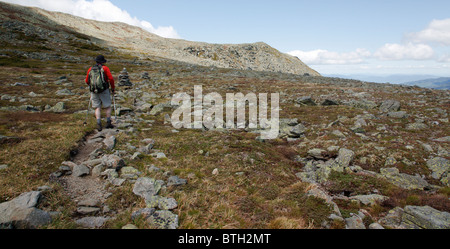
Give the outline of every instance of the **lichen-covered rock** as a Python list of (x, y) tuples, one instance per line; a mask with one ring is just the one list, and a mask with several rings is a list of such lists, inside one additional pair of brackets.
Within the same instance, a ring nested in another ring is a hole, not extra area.
[(423, 179), (421, 177), (409, 175), (408, 174), (400, 173), (398, 169), (396, 168), (382, 168), (381, 170), (380, 168), (381, 176), (383, 177), (393, 184), (402, 188), (407, 189), (418, 189), (422, 190), (427, 187), (429, 187), (429, 184)]
[(168, 178), (167, 186), (178, 186), (187, 184), (187, 180), (185, 179), (180, 178), (177, 176), (172, 176)]
[(450, 213), (446, 212), (442, 212), (428, 206), (406, 206), (403, 213), (402, 218), (402, 223), (406, 228), (421, 229), (450, 229)]
[(407, 124), (406, 129), (409, 130), (417, 130), (428, 129), (428, 126), (426, 124), (422, 123), (410, 123), (412, 124)]
[(401, 225), (402, 221), (402, 216), (404, 211), (402, 208), (398, 207), (396, 207), (388, 212), (385, 216), (377, 221), (382, 225), (389, 228), (396, 229), (405, 229), (405, 227)]
[(125, 167), (121, 168), (120, 173), (120, 177), (126, 179), (134, 180), (138, 179), (138, 177), (143, 173), (136, 169), (137, 168), (132, 167), (128, 166), (130, 167)]
[(439, 180), (448, 176), (450, 169), (450, 161), (444, 158), (440, 157), (436, 157), (427, 161), (427, 166), (432, 172), (432, 177)]
[(388, 197), (376, 194), (373, 194), (369, 195), (359, 195), (350, 197), (351, 200), (357, 200), (361, 202), (362, 204), (367, 205), (375, 205), (376, 203), (380, 203), (388, 199)]
[(400, 102), (395, 100), (386, 100), (381, 103), (380, 108), (379, 108), (381, 112), (396, 112), (400, 110), (400, 106), (401, 106)]
[(154, 226), (159, 229), (177, 229), (179, 220), (178, 215), (172, 213), (172, 212), (165, 210), (159, 210), (161, 211), (157, 211), (148, 218), (147, 221), (150, 225)]
[[(355, 154), (352, 150), (344, 149), (346, 148), (341, 148), (338, 153), (338, 156), (335, 161), (339, 167), (340, 168), (342, 168), (342, 170), (350, 165), (351, 162), (353, 161)], [(339, 170), (337, 170), (341, 172), (343, 171)]]
[(366, 229), (366, 228), (363, 222), (362, 218), (357, 215), (354, 215), (349, 218), (347, 218), (345, 219), (346, 225), (346, 229)]
[(158, 194), (161, 188), (161, 186), (160, 182), (155, 180), (156, 179), (145, 177), (140, 177), (136, 182), (133, 189), (133, 193), (146, 199), (148, 199), (152, 197), (153, 196)]

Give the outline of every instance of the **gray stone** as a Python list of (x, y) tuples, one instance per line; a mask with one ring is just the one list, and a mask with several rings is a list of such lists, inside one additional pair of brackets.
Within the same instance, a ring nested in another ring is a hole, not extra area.
[(117, 140), (115, 136), (111, 136), (109, 137), (108, 137), (103, 141), (106, 146), (108, 150), (113, 150), (116, 144)]
[(407, 118), (410, 116), (404, 111), (401, 111), (397, 112), (391, 112), (387, 113), (387, 116), (393, 118)]
[(348, 167), (353, 160), (355, 155), (355, 153), (351, 150), (343, 148), (341, 148), (338, 153), (338, 157), (337, 157), (335, 162), (339, 165), (339, 167), (345, 168)]
[(74, 95), (74, 93), (73, 93), (68, 89), (61, 89), (63, 90), (58, 90), (56, 93), (56, 95), (61, 96), (67, 96)]
[(446, 212), (442, 212), (428, 206), (405, 206), (402, 218), (402, 223), (405, 227), (409, 228), (418, 229), (450, 229), (450, 213)]
[(366, 229), (366, 228), (361, 217), (357, 215), (354, 215), (350, 217), (345, 219), (346, 225), (346, 229)]
[(340, 104), (336, 101), (328, 99), (327, 99), (320, 105), (325, 106), (329, 106), (338, 105)]
[(8, 168), (8, 165), (4, 164), (3, 164), (1, 165), (0, 166), (0, 170), (4, 170)]
[(409, 130), (417, 130), (428, 129), (428, 126), (426, 124), (422, 123), (409, 123), (411, 124), (407, 124), (406, 129)]
[(316, 159), (324, 159), (323, 153), (324, 155), (326, 152), (326, 150), (315, 148), (313, 149), (312, 149), (307, 152), (309, 154), (307, 155)]
[(440, 157), (436, 157), (427, 161), (427, 166), (432, 172), (432, 177), (439, 180), (443, 177), (446, 177), (450, 170), (450, 161), (444, 158)]
[(372, 194), (370, 195), (359, 195), (350, 197), (350, 200), (357, 200), (361, 202), (362, 204), (367, 205), (375, 205), (376, 203), (380, 203), (388, 199), (389, 197), (384, 196), (376, 194)]
[(423, 179), (421, 177), (409, 175), (408, 174), (400, 173), (398, 169), (396, 168), (382, 168), (381, 170), (380, 168), (381, 176), (383, 177), (393, 184), (402, 188), (409, 189), (418, 189), (422, 190), (427, 187), (429, 187), (429, 184)]
[(168, 181), (167, 186), (178, 186), (187, 184), (187, 180), (185, 179), (180, 178), (177, 176), (173, 176), (169, 177)]
[(83, 200), (79, 202), (78, 201), (78, 206), (93, 207), (100, 207), (101, 205), (101, 204), (100, 200), (91, 198), (88, 198)]
[(386, 229), (378, 223), (373, 223), (369, 225), (369, 229), (375, 230), (379, 230)]
[(77, 177), (81, 177), (84, 176), (89, 175), (90, 171), (90, 170), (87, 166), (83, 165), (76, 165), (73, 169), (73, 175)]
[(100, 208), (96, 207), (86, 207), (82, 206), (84, 207), (78, 207), (77, 209), (77, 213), (84, 215), (93, 215), (99, 212), (100, 210)]
[(121, 168), (126, 166), (125, 162), (123, 159), (116, 155), (106, 155), (102, 157), (102, 163), (108, 168), (110, 168), (118, 170)]
[(99, 228), (103, 226), (110, 218), (108, 217), (85, 217), (75, 221), (76, 223), (77, 224), (83, 227), (88, 228)]
[(99, 177), (104, 170), (105, 170), (105, 166), (103, 165), (99, 165), (95, 166), (92, 170), (92, 176), (97, 177)]
[(405, 227), (401, 225), (402, 220), (402, 216), (404, 211), (402, 208), (398, 207), (396, 207), (388, 212), (385, 216), (378, 221), (380, 224), (389, 228), (398, 229), (404, 229)]
[(158, 194), (162, 186), (161, 186), (160, 182), (159, 182), (152, 178), (144, 177), (140, 177), (136, 182), (133, 189), (133, 193), (146, 199)]
[(31, 192), (24, 193), (10, 201), (6, 202), (0, 203), (0, 228), (17, 228), (22, 229), (37, 228), (49, 224), (51, 221), (51, 217), (49, 213), (45, 211), (35, 208), (38, 204), (41, 196), (41, 191), (33, 191)]
[(147, 219), (155, 212), (155, 209), (153, 208), (142, 208), (144, 209), (140, 209), (132, 213), (131, 217), (133, 221), (139, 217), (141, 217), (146, 220)]
[(305, 96), (307, 97), (300, 97), (295, 100), (296, 103), (301, 105), (308, 106), (315, 106), (317, 105), (312, 99), (310, 96)]
[(379, 108), (381, 112), (396, 112), (400, 110), (400, 106), (401, 106), (400, 102), (395, 100), (386, 100), (381, 103), (380, 108)]
[(124, 226), (121, 228), (123, 229), (129, 230), (138, 229), (138, 227), (132, 224), (128, 224)]
[(147, 221), (149, 224), (159, 229), (177, 229), (178, 227), (178, 215), (172, 213), (172, 212), (165, 210), (159, 210), (161, 211), (157, 211), (148, 218)]
[(438, 139), (433, 139), (433, 141), (440, 142), (450, 142), (450, 136), (445, 136), (447, 137), (436, 138)]

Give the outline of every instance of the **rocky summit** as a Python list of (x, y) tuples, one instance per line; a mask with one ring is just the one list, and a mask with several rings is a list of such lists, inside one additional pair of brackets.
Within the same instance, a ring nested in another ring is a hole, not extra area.
[[(449, 133), (450, 91), (391, 84), (380, 84), (347, 79), (323, 77), (296, 58), (283, 54), (264, 43), (234, 45), (201, 43), (162, 38), (130, 25), (94, 21), (63, 14), (0, 2), (0, 177), (0, 228), (15, 229), (205, 229), (448, 229), (450, 206), (450, 138)], [(87, 71), (99, 54), (104, 55), (116, 83), (111, 130), (106, 128), (106, 119), (102, 119), (103, 130), (98, 131), (85, 79)], [(245, 114), (246, 120), (228, 119), (212, 114), (210, 96), (239, 96), (240, 92), (250, 100), (236, 105)], [(250, 120), (250, 111), (258, 106), (251, 102), (252, 93), (259, 97), (278, 93), (279, 101), (255, 109), (268, 109), (267, 119), (278, 111), (279, 120), (274, 139), (265, 138), (267, 120)], [(177, 126), (183, 116), (175, 116), (182, 106), (208, 121), (215, 120), (215, 127), (197, 120), (190, 126)], [(195, 97), (195, 86), (201, 85), (204, 98)], [(185, 103), (172, 101), (172, 96), (182, 96)]]

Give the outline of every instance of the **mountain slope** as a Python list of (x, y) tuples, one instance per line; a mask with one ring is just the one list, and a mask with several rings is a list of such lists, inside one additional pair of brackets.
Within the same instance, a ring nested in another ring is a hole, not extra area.
[(104, 45), (115, 48), (141, 58), (145, 58), (149, 56), (155, 56), (205, 66), (214, 66), (223, 68), (246, 69), (261, 71), (279, 72), (297, 74), (308, 74), (312, 76), (320, 76), (320, 74), (309, 67), (297, 58), (280, 52), (264, 43), (242, 44), (211, 44), (199, 42), (193, 42), (184, 40), (163, 38), (137, 27), (122, 23), (101, 22), (82, 18), (67, 14), (56, 12), (52, 12), (37, 8), (24, 7), (17, 5), (12, 5), (0, 2), (0, 6), (8, 6), (9, 10), (21, 16), (28, 16), (41, 19), (46, 18), (49, 22), (67, 27), (75, 31), (88, 36), (99, 39)]
[(410, 82), (402, 83), (406, 85), (417, 86), (427, 88), (431, 88), (441, 90), (450, 90), (450, 77), (441, 77), (439, 78), (428, 79)]

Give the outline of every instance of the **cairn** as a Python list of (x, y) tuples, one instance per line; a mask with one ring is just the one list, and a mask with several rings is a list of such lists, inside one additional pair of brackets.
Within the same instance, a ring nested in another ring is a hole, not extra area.
[(125, 67), (120, 73), (119, 78), (119, 86), (132, 86), (132, 84), (129, 78), (128, 72), (127, 71)]

